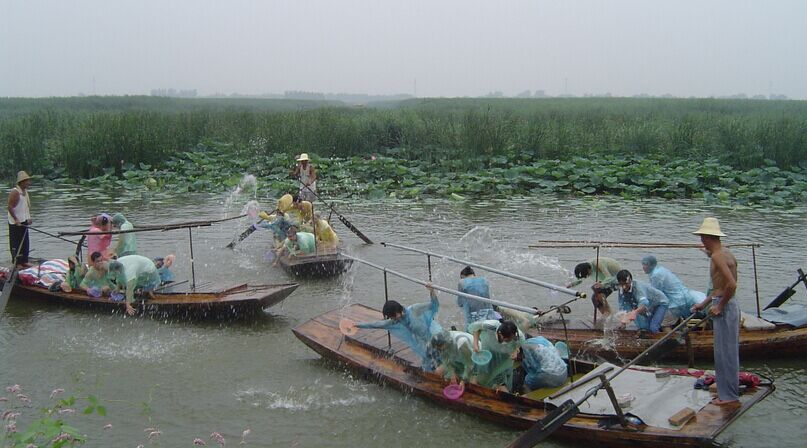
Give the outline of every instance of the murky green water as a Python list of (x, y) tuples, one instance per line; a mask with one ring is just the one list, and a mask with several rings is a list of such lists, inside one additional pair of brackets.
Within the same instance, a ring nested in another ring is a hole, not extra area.
[[(90, 437), (87, 446), (191, 446), (195, 436), (207, 440), (214, 430), (223, 434), (229, 445), (237, 445), (245, 427), (249, 446), (502, 446), (515, 437), (516, 432), (353, 377), (342, 368), (324, 361), (295, 338), (290, 328), (316, 315), (354, 302), (380, 306), (384, 299), (381, 273), (358, 265), (339, 280), (306, 281), (281, 305), (255, 319), (235, 321), (171, 322), (147, 318), (125, 318), (119, 314), (26, 303), (12, 299), (0, 323), (0, 386), (20, 383), (35, 403), (20, 419), (21, 426), (49, 403), (50, 390), (60, 387), (77, 396), (96, 395), (108, 406), (108, 417), (75, 415), (66, 417)], [(473, 203), (438, 202), (341, 204), (342, 211), (374, 241), (389, 241), (445, 253), (560, 284), (567, 279), (574, 264), (594, 256), (591, 249), (527, 249), (527, 245), (539, 239), (584, 239), (697, 242), (690, 233), (708, 213), (718, 216), (730, 241), (758, 241), (765, 245), (757, 254), (761, 302), (767, 303), (795, 279), (795, 269), (803, 265), (805, 211), (773, 212), (705, 208), (685, 202), (582, 201), (545, 197), (525, 200)], [(721, 439), (739, 446), (803, 446), (807, 433), (803, 423), (807, 408), (803, 378), (807, 371), (807, 360), (743, 363), (743, 367), (775, 376), (777, 391), (733, 424)], [(46, 231), (87, 228), (88, 216), (101, 210), (124, 211), (135, 225), (222, 217), (240, 211), (233, 207), (225, 211), (225, 197), (190, 197), (158, 204), (128, 201), (113, 204), (57, 195), (34, 202), (35, 224)], [(284, 282), (289, 278), (263, 261), (268, 235), (256, 233), (234, 251), (221, 249), (245, 224), (235, 221), (193, 231), (196, 271), (201, 283)], [(376, 246), (365, 246), (336, 221), (334, 225), (351, 253), (423, 279), (427, 277), (425, 257)], [(189, 277), (187, 231), (139, 234), (139, 249), (149, 256), (177, 253), (176, 275), (181, 279)], [(706, 283), (707, 259), (697, 250), (655, 250), (660, 262), (679, 274), (689, 286), (703, 289)], [(541, 307), (565, 299), (543, 289), (491, 275), (492, 290), (497, 299)], [(750, 250), (739, 249), (741, 284), (738, 298), (746, 312), (755, 309)], [(390, 277), (390, 297), (408, 304), (426, 299), (425, 289)], [(68, 245), (36, 234), (32, 236), (35, 257), (65, 256), (72, 250)], [(461, 266), (434, 260), (433, 273), (436, 283), (454, 288)], [(615, 248), (602, 253), (619, 259), (641, 279), (640, 259), (649, 252)], [(445, 324), (457, 323), (461, 317), (452, 297), (441, 295), (440, 320)], [(158, 428), (163, 434), (148, 442), (146, 428)], [(589, 303), (575, 304), (577, 314), (590, 314)], [(806, 302), (803, 289), (792, 300)], [(7, 228), (0, 230), (4, 251)]]

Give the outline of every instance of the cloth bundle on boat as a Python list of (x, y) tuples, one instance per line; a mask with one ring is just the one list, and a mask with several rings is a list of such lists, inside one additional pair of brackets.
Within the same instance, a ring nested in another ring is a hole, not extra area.
[(807, 306), (800, 304), (792, 304), (790, 305), (766, 309), (761, 314), (763, 318), (771, 322), (790, 325), (796, 328), (801, 328), (807, 325)]
[(38, 285), (48, 288), (56, 282), (64, 281), (69, 268), (67, 261), (60, 259), (56, 259), (46, 261), (37, 266), (30, 267), (19, 271), (18, 276), (20, 282), (25, 285)]
[[(629, 394), (634, 398), (630, 404), (630, 412), (648, 425), (675, 430), (681, 429), (681, 426), (674, 426), (669, 423), (668, 418), (687, 406), (697, 412), (710, 402), (712, 398), (708, 390), (694, 389), (695, 379), (689, 376), (670, 375), (665, 378), (657, 378), (654, 371), (626, 370), (610, 382), (617, 397)], [(615, 415), (615, 410), (607, 394), (604, 390), (591, 397), (579, 406), (581, 412), (603, 415)], [(589, 389), (599, 384), (599, 380), (593, 380), (588, 383), (547, 401), (558, 406), (569, 399), (576, 401), (584, 396)], [(604, 363), (577, 381), (584, 381), (611, 367), (617, 367), (609, 363)]]

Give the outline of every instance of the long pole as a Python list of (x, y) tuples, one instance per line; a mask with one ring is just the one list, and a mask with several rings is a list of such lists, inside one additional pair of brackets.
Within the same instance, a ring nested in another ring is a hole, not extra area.
[(526, 277), (479, 264), (445, 255), (422, 250), (387, 242), (381, 242), (383, 246), (391, 247), (423, 254), (429, 256), (447, 260), (466, 265), (529, 283), (540, 286), (566, 294), (581, 297), (585, 297), (585, 293), (546, 282)]
[(196, 286), (195, 279), (194, 256), (193, 251), (192, 228), (188, 228), (189, 235), (190, 253), (190, 257), (191, 269), (192, 277), (191, 290), (195, 291)]
[[(599, 279), (599, 255), (600, 247), (597, 245), (596, 250), (594, 276), (595, 284)], [(593, 318), (593, 323), (595, 326), (597, 322), (598, 310), (596, 304), (595, 304)], [(596, 291), (593, 291), (595, 303), (598, 300), (597, 293)]]
[[(460, 291), (454, 290), (436, 285), (432, 285), (432, 288), (439, 291), (472, 299), (498, 306), (528, 313), (534, 315), (538, 313), (537, 309), (483, 297), (465, 293)], [(392, 270), (380, 265), (361, 259), (346, 254), (342, 254), (343, 257), (369, 266), (382, 271), (382, 272), (391, 274), (403, 279), (425, 286), (429, 283)]]
[(755, 247), (752, 245), (752, 261), (754, 273), (755, 292), (756, 300), (757, 317), (761, 317), (760, 301), (759, 292), (757, 270), (755, 251)]

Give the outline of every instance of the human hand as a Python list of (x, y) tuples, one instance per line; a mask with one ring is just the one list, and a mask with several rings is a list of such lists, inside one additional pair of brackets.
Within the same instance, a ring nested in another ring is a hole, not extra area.
[(721, 315), (723, 310), (722, 301), (719, 305), (715, 305), (709, 310), (709, 314), (716, 317)]
[(695, 312), (701, 311), (704, 308), (705, 304), (704, 306), (705, 301), (703, 302), (694, 304), (691, 308), (690, 311), (694, 313)]
[(130, 304), (131, 303), (126, 302), (126, 314), (130, 316), (133, 316), (136, 312), (135, 308)]

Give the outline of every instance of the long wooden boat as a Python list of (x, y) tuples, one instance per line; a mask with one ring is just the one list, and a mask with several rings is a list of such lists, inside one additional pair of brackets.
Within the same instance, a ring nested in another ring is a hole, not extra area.
[[(282, 302), (287, 297), (300, 285), (296, 283), (256, 285), (242, 284), (222, 289), (202, 291), (159, 291), (154, 293), (154, 298), (136, 297), (134, 306), (140, 313), (172, 315), (184, 314), (196, 316), (207, 316), (238, 315), (254, 313)], [(11, 299), (37, 301), (73, 306), (85, 306), (123, 311), (123, 303), (114, 301), (107, 297), (92, 298), (83, 292), (53, 292), (41, 286), (31, 286), (17, 284), (13, 287)]]
[(338, 251), (307, 255), (302, 255), (292, 256), (284, 255), (278, 258), (278, 264), (285, 270), (294, 276), (305, 277), (331, 277), (340, 275), (350, 267), (352, 260), (344, 258)]
[[(634, 357), (656, 342), (663, 334), (640, 336), (638, 330), (607, 330), (592, 328), (564, 328), (554, 323), (527, 332), (541, 335), (549, 339), (566, 341), (572, 353), (579, 355), (591, 355), (612, 359), (618, 356), (629, 359)], [(807, 328), (797, 328), (787, 325), (778, 325), (772, 329), (756, 330), (740, 329), (740, 359), (801, 357), (807, 350)], [(713, 360), (713, 331), (709, 329), (696, 329), (688, 333), (689, 342), (669, 352), (665, 359), (672, 360), (685, 361), (689, 358), (688, 346), (690, 346), (695, 359), (709, 361)]]
[[(441, 393), (446, 383), (437, 375), (423, 372), (419, 367), (419, 357), (401, 342), (393, 339), (390, 346), (385, 330), (363, 330), (353, 337), (343, 336), (339, 329), (340, 318), (347, 318), (357, 321), (378, 320), (381, 316), (379, 311), (360, 305), (351, 306), (320, 315), (294, 328), (293, 332), (300, 340), (325, 358), (337, 361), (366, 376), (391, 385), (404, 391), (430, 400), (442, 406), (476, 415), (518, 429), (527, 429), (546, 416), (555, 407), (531, 394), (523, 396), (495, 392), (489, 389), (471, 385), (467, 386), (464, 394), (459, 400), (450, 400)], [(746, 390), (741, 397), (739, 406), (728, 408), (708, 404), (698, 411), (695, 417), (678, 430), (642, 425), (624, 428), (619, 425), (604, 427), (598, 425), (605, 416), (580, 413), (558, 429), (554, 436), (568, 441), (590, 443), (594, 446), (631, 447), (701, 447), (715, 444), (715, 437), (744, 412), (774, 390), (771, 384)], [(595, 367), (590, 363), (573, 360), (573, 369), (585, 371)]]

